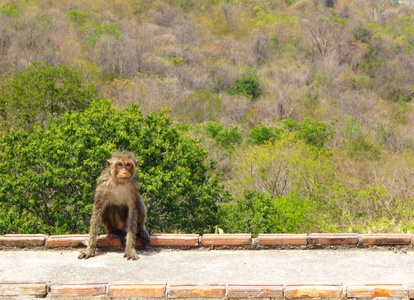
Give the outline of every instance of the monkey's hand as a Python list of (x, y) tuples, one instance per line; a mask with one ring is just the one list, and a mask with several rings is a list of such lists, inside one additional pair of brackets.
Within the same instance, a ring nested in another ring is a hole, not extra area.
[(141, 242), (142, 242), (143, 246), (146, 246), (150, 244), (150, 237), (148, 231), (147, 231), (144, 229), (143, 229), (138, 232), (137, 237), (140, 238)]
[(125, 254), (124, 255), (125, 258), (127, 258), (127, 260), (135, 260), (139, 259), (139, 257), (136, 252), (135, 249), (131, 249), (133, 250), (126, 250)]
[(94, 251), (92, 251), (89, 249), (85, 250), (87, 251), (81, 251), (81, 252), (78, 257), (78, 259), (87, 259), (91, 257), (94, 257), (95, 255)]

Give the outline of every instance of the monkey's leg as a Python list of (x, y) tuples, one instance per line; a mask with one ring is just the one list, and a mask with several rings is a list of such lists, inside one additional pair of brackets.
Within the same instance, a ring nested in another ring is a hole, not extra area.
[(124, 257), (125, 257), (129, 260), (135, 260), (139, 259), (135, 249), (136, 236), (137, 232), (137, 223), (138, 213), (136, 208), (130, 208), (128, 214), (127, 227), (126, 244), (125, 249), (125, 253)]

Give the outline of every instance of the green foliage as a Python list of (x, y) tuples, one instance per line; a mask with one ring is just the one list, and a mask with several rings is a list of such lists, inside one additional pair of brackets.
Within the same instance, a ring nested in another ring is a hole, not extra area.
[(220, 205), (220, 212), (222, 216), (222, 222), (221, 226), (225, 232), (231, 232), (252, 233), (255, 237), (260, 233), (290, 233), (307, 232), (312, 228), (313, 224), (310, 220), (312, 216), (311, 210), (312, 204), (308, 198), (301, 198), (298, 193), (294, 191), (283, 197), (273, 198), (262, 192), (258, 192), (251, 190), (246, 190), (243, 197), (236, 199), (235, 203)]
[(0, 136), (0, 233), (82, 233), (88, 231), (95, 183), (105, 164), (105, 159), (118, 149), (134, 151), (139, 162), (137, 174), (140, 179), (141, 192), (148, 208), (148, 230), (159, 232), (211, 232), (218, 223), (217, 204), (225, 194), (220, 184), (214, 167), (205, 166), (206, 152), (198, 141), (190, 138), (173, 126), (166, 112), (151, 113), (144, 117), (136, 104), (124, 110), (116, 110), (107, 99), (93, 102), (85, 112), (75, 112), (63, 114), (48, 125), (48, 129), (44, 131), (37, 127), (31, 133), (13, 130)]
[(220, 98), (216, 95), (208, 91), (196, 91), (188, 95), (183, 101), (178, 103), (177, 107), (180, 112), (180, 117), (181, 121), (189, 123), (200, 123), (205, 121), (216, 120), (217, 116), (222, 110), (222, 104)]
[(272, 143), (266, 143), (262, 145), (254, 145), (240, 151), (235, 154), (235, 159), (233, 163), (237, 166), (233, 172), (234, 177), (229, 184), (232, 186), (234, 191), (239, 194), (245, 189), (250, 189), (264, 192), (274, 198), (277, 198), (288, 195), (291, 191), (296, 191), (303, 197), (308, 197), (321, 201), (325, 198), (325, 194), (332, 182), (334, 175), (330, 152), (324, 148), (318, 148), (308, 145), (291, 133), (285, 133), (277, 140)]
[(206, 131), (209, 136), (214, 139), (217, 144), (226, 149), (231, 151), (235, 150), (237, 145), (239, 145), (242, 141), (242, 132), (238, 130), (238, 128), (234, 126), (230, 126), (224, 129), (222, 124), (213, 121), (209, 121), (206, 125)]
[(319, 147), (323, 147), (325, 143), (331, 139), (335, 132), (331, 127), (334, 123), (328, 124), (324, 122), (315, 121), (311, 121), (309, 118), (305, 118), (302, 123), (300, 123), (292, 119), (287, 119), (282, 122), (288, 132), (294, 132), (296, 137), (301, 139), (310, 145)]
[(346, 115), (344, 124), (341, 129), (344, 134), (344, 149), (348, 152), (350, 156), (356, 159), (364, 158), (373, 159), (378, 159), (379, 155), (379, 151), (378, 147), (366, 139), (362, 131), (362, 128), (360, 124), (360, 120), (355, 116)]
[(360, 65), (360, 69), (368, 73), (369, 74), (371, 74), (378, 70), (382, 63), (382, 60), (379, 53), (378, 49), (372, 48), (372, 50), (371, 48), (367, 54), (366, 54), (364, 59)]
[(97, 98), (97, 90), (95, 85), (88, 82), (80, 69), (78, 69), (63, 65), (51, 66), (44, 63), (34, 63), (25, 71), (13, 73), (5, 75), (0, 78), (0, 117), (6, 122), (6, 126), (16, 129), (22, 129), (29, 130), (35, 125), (45, 126), (45, 121), (50, 118), (72, 110), (81, 111), (85, 109), (93, 99)]
[(347, 18), (342, 18), (337, 15), (331, 15), (330, 17), (329, 15), (329, 20), (331, 21), (342, 25), (346, 25), (348, 23), (349, 19)]
[(169, 62), (175, 66), (182, 65), (183, 63), (183, 59), (182, 57), (174, 56), (165, 56), (164, 59)]
[(309, 145), (320, 147), (324, 147), (325, 143), (329, 141), (336, 132), (332, 129), (333, 122), (329, 124), (317, 121), (312, 121), (308, 118), (305, 118), (301, 123), (289, 118), (281, 121), (281, 127), (267, 127), (262, 124), (264, 123), (259, 122), (258, 126), (252, 127), (248, 135), (249, 139), (249, 143), (259, 145), (263, 144), (267, 142), (272, 142), (281, 138), (284, 132), (293, 133), (295, 137), (299, 138)]
[(311, 84), (316, 87), (324, 87), (326, 84), (326, 80), (327, 76), (323, 74), (319, 73), (315, 71), (314, 74), (314, 80)]
[(0, 13), (2, 13), (10, 17), (19, 17), (22, 15), (23, 11), (24, 10), (20, 7), (16, 5), (7, 3), (2, 3), (0, 6)]
[(365, 27), (359, 25), (354, 28), (352, 33), (355, 39), (360, 41), (364, 43), (368, 43), (371, 39), (372, 35), (371, 31)]
[(280, 47), (280, 41), (277, 35), (273, 33), (271, 36), (271, 38), (272, 46), (277, 49), (278, 48)]
[(256, 73), (256, 69), (251, 68), (247, 68), (246, 72), (245, 72), (241, 78), (236, 80), (229, 90), (229, 94), (232, 95), (241, 94), (249, 97), (254, 100), (261, 96), (262, 92), (260, 85), (260, 78)]
[(259, 122), (257, 126), (251, 128), (250, 132), (248, 134), (249, 142), (253, 144), (260, 145), (266, 143), (264, 142), (272, 141), (276, 140), (280, 138), (282, 133), (283, 133), (283, 129), (282, 129), (275, 127), (273, 128), (264, 126), (262, 122)]
[(87, 46), (94, 47), (99, 39), (104, 34), (112, 35), (117, 38), (121, 38), (121, 28), (119, 24), (115, 23), (107, 23), (99, 24), (99, 16), (92, 15), (88, 12), (81, 12), (77, 10), (70, 10), (66, 15), (75, 25), (84, 38), (84, 42)]

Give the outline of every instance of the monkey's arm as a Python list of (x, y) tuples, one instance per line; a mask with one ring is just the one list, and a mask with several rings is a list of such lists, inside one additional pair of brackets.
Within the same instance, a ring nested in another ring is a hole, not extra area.
[(97, 246), (97, 236), (98, 234), (101, 221), (102, 213), (102, 205), (100, 201), (96, 201), (93, 207), (93, 210), (90, 225), (90, 233), (88, 245), (87, 249), (79, 254), (78, 259), (87, 259), (94, 256)]

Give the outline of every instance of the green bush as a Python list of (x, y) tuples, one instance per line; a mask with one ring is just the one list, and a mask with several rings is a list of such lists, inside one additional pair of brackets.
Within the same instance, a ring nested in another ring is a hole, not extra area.
[(234, 151), (237, 145), (241, 144), (242, 140), (242, 135), (241, 131), (239, 131), (237, 127), (231, 126), (227, 128), (223, 128), (223, 125), (219, 123), (213, 121), (209, 121), (206, 125), (206, 129), (207, 135), (214, 139), (216, 143), (227, 150)]
[(72, 67), (63, 65), (53, 66), (43, 63), (34, 63), (25, 71), (5, 75), (0, 78), (0, 116), (5, 122), (7, 127), (15, 129), (21, 129), (30, 130), (35, 125), (41, 125), (44, 129), (46, 120), (50, 118), (72, 110), (77, 111), (81, 111), (85, 109), (93, 99), (97, 97), (97, 90), (95, 85), (88, 82), (80, 70)]
[(136, 104), (124, 110), (115, 110), (108, 99), (93, 102), (85, 112), (75, 112), (64, 114), (50, 123), (45, 131), (36, 126), (31, 133), (13, 130), (0, 136), (0, 233), (42, 233), (55, 234), (88, 232), (95, 183), (105, 164), (105, 159), (118, 149), (134, 151), (139, 162), (137, 174), (140, 179), (141, 193), (148, 208), (148, 227), (150, 231), (165, 232), (212, 232), (214, 226), (218, 224), (217, 203), (226, 194), (219, 182), (215, 167), (205, 165), (206, 152), (198, 141), (191, 138), (172, 125), (166, 112), (151, 113), (144, 117)]
[(267, 127), (262, 124), (264, 123), (259, 122), (257, 126), (251, 128), (250, 132), (248, 134), (249, 142), (256, 145), (260, 145), (263, 144), (268, 141), (272, 141), (276, 140), (280, 138), (282, 133), (283, 133), (283, 129), (277, 128)]
[(236, 80), (229, 90), (229, 94), (232, 95), (240, 94), (245, 95), (249, 97), (253, 100), (255, 100), (261, 96), (262, 90), (260, 86), (260, 82), (259, 77), (256, 73), (256, 69), (248, 68), (241, 78)]
[(311, 203), (308, 198), (300, 198), (297, 192), (292, 191), (289, 195), (277, 198), (273, 198), (262, 192), (258, 192), (251, 190), (246, 190), (244, 196), (238, 199), (233, 203), (227, 204), (220, 206), (220, 212), (222, 216), (222, 222), (219, 226), (226, 232), (230, 232), (251, 233), (255, 236), (260, 233), (290, 233), (307, 232), (314, 224), (309, 222)]
[(248, 135), (250, 143), (257, 145), (263, 144), (269, 141), (279, 140), (284, 132), (288, 132), (293, 133), (296, 137), (313, 146), (322, 147), (331, 139), (335, 132), (331, 127), (332, 124), (328, 124), (324, 122), (312, 121), (308, 118), (306, 118), (300, 123), (290, 118), (282, 121), (281, 124), (281, 128), (277, 127), (266, 127), (260, 121), (258, 126), (252, 127)]
[(308, 118), (306, 118), (300, 123), (292, 119), (287, 119), (282, 122), (287, 132), (294, 132), (297, 137), (304, 141), (309, 145), (320, 147), (324, 147), (325, 143), (331, 139), (335, 132), (331, 129), (331, 125), (324, 122), (312, 121)]

